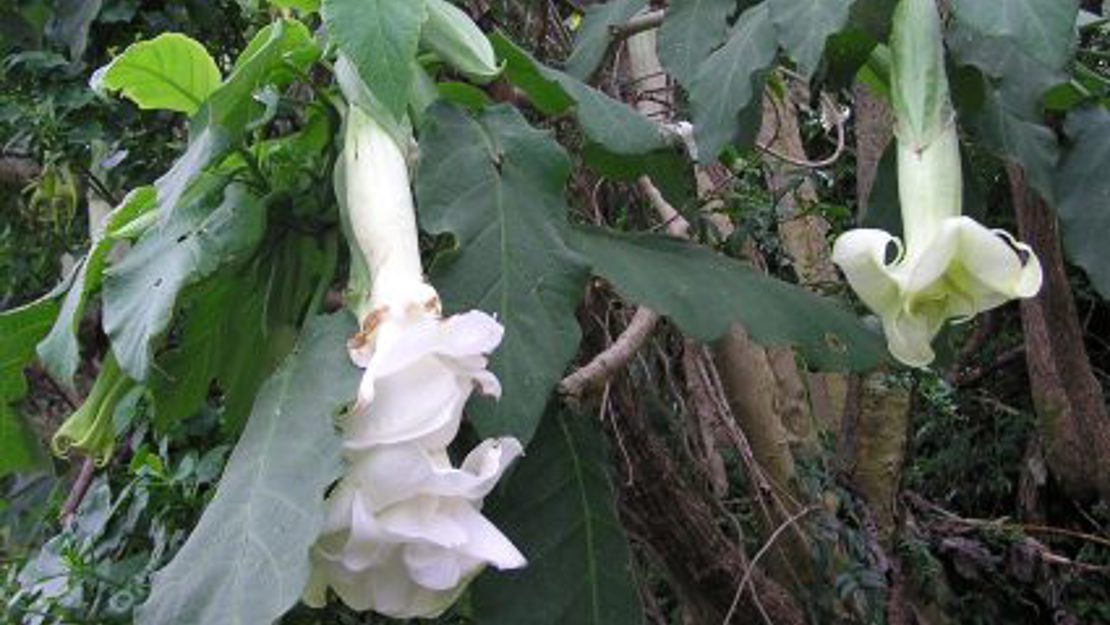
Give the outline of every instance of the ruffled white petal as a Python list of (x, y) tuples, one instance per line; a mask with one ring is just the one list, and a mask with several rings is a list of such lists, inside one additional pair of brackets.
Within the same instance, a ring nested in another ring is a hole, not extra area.
[(488, 564), (502, 569), (525, 566), (525, 558), (480, 511), (482, 501), (513, 461), (522, 454), (522, 446), (515, 438), (487, 439), (472, 450), (458, 468), (453, 466), (446, 449), (459, 430), (464, 405), (475, 389), (497, 397), (501, 389), (496, 377), (487, 370), (489, 353), (500, 343), (504, 328), (492, 317), (478, 310), (441, 320), (437, 306), (412, 306), (412, 301), (379, 308), (349, 344), (352, 361), (365, 367), (356, 407), (345, 425), (345, 451), (350, 467), (328, 498), (324, 532), (312, 551), (313, 570), (304, 600), (321, 606), (329, 586), (351, 608), (376, 611), (396, 618), (435, 617), (455, 601), (467, 583)]

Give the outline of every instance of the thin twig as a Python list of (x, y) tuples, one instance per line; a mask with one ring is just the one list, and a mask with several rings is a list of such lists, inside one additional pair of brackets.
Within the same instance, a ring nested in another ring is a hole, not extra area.
[[(803, 509), (779, 525), (756, 554), (750, 561), (740, 582), (729, 609), (721, 625), (727, 625), (731, 620), (742, 596), (744, 588), (749, 582), (758, 562), (770, 549), (780, 535), (808, 514), (820, 509), (820, 505), (814, 505)], [(753, 598), (757, 592), (753, 584), (752, 589)]]
[(573, 401), (577, 401), (587, 392), (602, 385), (626, 365), (648, 338), (659, 320), (659, 315), (646, 307), (641, 306), (636, 311), (628, 326), (607, 349), (597, 355), (587, 364), (566, 377), (560, 383), (558, 388), (561, 395)]

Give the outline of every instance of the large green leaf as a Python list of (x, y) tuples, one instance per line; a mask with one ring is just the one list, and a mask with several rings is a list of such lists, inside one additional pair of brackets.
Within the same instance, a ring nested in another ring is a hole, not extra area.
[(668, 147), (668, 143), (659, 126), (629, 106), (588, 85), (574, 77), (540, 63), (501, 34), (497, 32), (491, 39), (497, 54), (506, 61), (506, 72), (510, 80), (521, 89), (548, 115), (560, 115), (569, 111), (573, 113), (587, 138), (616, 154), (627, 155), (645, 154)]
[(59, 307), (55, 294), (51, 294), (23, 306), (0, 313), (0, 401), (13, 401), (22, 397), (26, 391), (26, 382), (23, 376), (23, 368), (35, 357), (35, 346), (49, 331), (58, 313)]
[(953, 0), (952, 7), (958, 21), (986, 35), (999, 37), (1009, 41), (1011, 48), (1002, 54), (1028, 54), (1051, 69), (1062, 69), (1072, 55), (1076, 31), (1076, 22), (1079, 0), (994, 0), (987, 2), (980, 0)]
[(670, 318), (685, 332), (701, 341), (711, 341), (723, 336), (733, 322), (741, 322), (753, 339), (762, 344), (793, 344), (810, 365), (821, 370), (866, 370), (882, 362), (886, 353), (881, 337), (865, 328), (854, 315), (835, 304), (804, 289), (766, 276), (734, 259), (716, 253), (707, 248), (661, 235), (633, 235), (593, 228), (575, 228), (575, 246), (592, 261), (594, 272), (612, 283), (623, 297), (641, 303)]
[(341, 473), (340, 441), (332, 420), (354, 397), (361, 372), (349, 362), (345, 345), (347, 337), (357, 329), (353, 319), (346, 312), (309, 321), (293, 354), (261, 389), (244, 432), (230, 458), (215, 495), (188, 540), (172, 560), (154, 576), (150, 599), (138, 609), (136, 622), (142, 625), (209, 625), (215, 623), (236, 623), (242, 625), (269, 625), (297, 602), (307, 581), (310, 567), (308, 553), (322, 526), (325, 487)]
[(218, 267), (242, 258), (253, 250), (263, 235), (265, 218), (262, 203), (238, 183), (227, 185), (225, 180), (210, 175), (192, 188), (179, 209), (167, 221), (149, 229), (123, 259), (104, 273), (104, 327), (121, 368), (134, 380), (146, 381), (156, 341), (168, 328), (178, 296), (182, 289), (213, 273)]
[(782, 47), (796, 63), (801, 73), (808, 77), (816, 68), (824, 51), (826, 42), (831, 35), (839, 32), (847, 25), (854, 0), (768, 0), (770, 14), (778, 33), (778, 39)]
[(403, 117), (414, 75), (413, 60), (417, 53), (421, 26), (427, 17), (425, 0), (324, 0), (321, 11), (331, 39), (357, 68), (362, 79), (382, 105), (398, 120)]
[(247, 47), (232, 73), (222, 85), (212, 93), (191, 122), (189, 145), (171, 168), (156, 181), (160, 213), (165, 218), (176, 208), (184, 193), (205, 169), (218, 163), (238, 146), (247, 133), (252, 122), (263, 113), (264, 106), (255, 99), (255, 93), (266, 86), (283, 87), (291, 78), (287, 63), (303, 70), (319, 53), (311, 34), (302, 23), (292, 20), (280, 20), (264, 28)]
[[(660, 180), (675, 178), (675, 172), (689, 172), (681, 152), (663, 133), (661, 127), (627, 105), (567, 74), (541, 64), (501, 34), (497, 32), (491, 39), (497, 54), (506, 62), (506, 74), (511, 82), (527, 94), (530, 100), (544, 113), (552, 117), (572, 112), (588, 141), (583, 150), (583, 156), (588, 165), (604, 175), (621, 180), (632, 179), (643, 173)], [(681, 184), (673, 184), (663, 189), (673, 202), (681, 192)]]
[(0, 401), (0, 478), (17, 471), (25, 471), (45, 465), (46, 456), (33, 430), (24, 418), (6, 401)]
[(626, 538), (616, 515), (613, 492), (605, 471), (609, 464), (599, 432), (599, 425), (586, 417), (551, 409), (545, 416), (533, 444), (505, 488), (487, 507), (491, 518), (529, 559), (528, 567), (515, 572), (487, 572), (475, 582), (473, 594), (475, 621), (484, 625), (639, 625), (644, 620), (633, 578), (632, 564)]
[(1105, 300), (1110, 300), (1110, 255), (1105, 238), (1110, 231), (1110, 113), (1101, 108), (1073, 112), (1068, 118), (1065, 127), (1072, 144), (1061, 162), (1057, 183), (1057, 212), (1062, 226), (1064, 243), (1069, 259), (1086, 271), (1092, 283)]
[(421, 135), (422, 157), (415, 181), (422, 226), (433, 234), (453, 234), (458, 247), (437, 257), (430, 275), (450, 311), (478, 309), (496, 314), (506, 329), (504, 341), (492, 358), (492, 368), (504, 385), (501, 401), (477, 400), (468, 411), (483, 436), (512, 434), (527, 443), (538, 424), (549, 395), (576, 352), (580, 334), (574, 312), (587, 278), (583, 262), (564, 242), (568, 232), (564, 187), (570, 170), (567, 156), (548, 134), (532, 129), (515, 109), (505, 106), (492, 107), (475, 120), (458, 109), (444, 104), (431, 107)]
[(603, 61), (612, 39), (611, 27), (626, 22), (648, 4), (646, 0), (610, 0), (606, 2), (591, 5), (586, 10), (576, 37), (574, 49), (566, 62), (567, 73), (581, 80), (587, 80), (596, 71)]
[(1011, 111), (1007, 106), (1003, 96), (997, 89), (987, 88), (981, 110), (968, 116), (967, 121), (988, 148), (1000, 157), (1020, 164), (1025, 170), (1032, 186), (1050, 203), (1054, 197), (1053, 178), (1059, 152), (1055, 135), (1052, 130), (1041, 124), (1025, 119)]
[(79, 363), (79, 348), (77, 334), (87, 300), (100, 286), (105, 263), (109, 252), (120, 239), (119, 231), (140, 216), (154, 209), (156, 191), (150, 186), (137, 189), (128, 195), (119, 206), (108, 215), (102, 231), (94, 234), (89, 253), (79, 263), (72, 285), (67, 292), (56, 320), (48, 335), (37, 345), (37, 352), (45, 369), (60, 383), (70, 386)]
[(774, 62), (777, 50), (774, 25), (770, 22), (769, 6), (764, 2), (744, 12), (733, 27), (726, 43), (702, 63), (690, 87), (690, 98), (699, 158), (706, 162), (714, 162), (720, 151), (736, 137), (740, 130), (740, 114), (747, 108), (760, 106), (761, 76)]
[(91, 82), (94, 88), (119, 91), (142, 109), (165, 109), (193, 115), (212, 92), (219, 86), (221, 79), (218, 67), (203, 45), (189, 37), (178, 33), (164, 33), (153, 39), (133, 44), (111, 62), (96, 72)]
[(708, 58), (712, 50), (724, 41), (728, 29), (727, 18), (736, 8), (736, 0), (671, 0), (657, 36), (657, 53), (661, 63), (668, 73), (687, 89), (691, 87), (699, 66)]

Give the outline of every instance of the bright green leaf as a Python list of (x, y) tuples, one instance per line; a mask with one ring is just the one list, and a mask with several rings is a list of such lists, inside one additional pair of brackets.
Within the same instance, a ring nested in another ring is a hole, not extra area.
[(795, 62), (803, 75), (810, 76), (816, 68), (824, 51), (826, 42), (830, 36), (841, 31), (847, 24), (855, 0), (768, 0), (771, 19), (777, 30), (779, 42)]
[(279, 8), (290, 10), (296, 10), (305, 13), (311, 13), (316, 12), (320, 9), (321, 0), (270, 0), (270, 3)]
[(477, 399), (468, 410), (482, 436), (513, 434), (526, 443), (531, 437), (543, 413), (549, 395), (576, 352), (580, 335), (574, 312), (587, 277), (581, 259), (563, 242), (568, 230), (564, 192), (570, 166), (566, 155), (548, 134), (532, 129), (515, 109), (504, 106), (492, 107), (475, 120), (447, 104), (430, 107), (421, 137), (422, 156), (415, 181), (422, 227), (433, 234), (453, 234), (458, 248), (436, 258), (431, 270), (431, 278), (451, 312), (476, 308), (496, 315), (506, 328), (505, 339), (492, 358), (492, 368), (504, 386), (500, 402)]
[(682, 330), (698, 340), (711, 341), (721, 337), (733, 322), (740, 322), (756, 342), (763, 344), (790, 344), (795, 346), (810, 365), (821, 370), (866, 370), (879, 364), (886, 356), (881, 337), (865, 328), (853, 314), (835, 304), (804, 289), (764, 275), (738, 261), (700, 246), (661, 235), (630, 235), (594, 228), (575, 228), (575, 246), (592, 261), (594, 272), (612, 283), (621, 295), (671, 318)]
[(218, 163), (233, 150), (246, 135), (251, 124), (265, 107), (254, 99), (254, 93), (271, 84), (280, 90), (293, 77), (286, 63), (304, 70), (319, 53), (312, 36), (301, 22), (282, 19), (261, 30), (237, 61), (235, 69), (227, 79), (208, 99), (191, 122), (189, 146), (168, 171), (156, 181), (160, 214), (164, 219), (175, 209), (183, 194), (205, 169)]
[(215, 623), (238, 623), (242, 625), (270, 625), (298, 601), (309, 575), (308, 551), (322, 528), (325, 487), (341, 473), (340, 441), (332, 420), (354, 397), (361, 372), (349, 362), (345, 345), (348, 336), (357, 329), (353, 319), (344, 312), (328, 317), (317, 317), (306, 325), (296, 351), (261, 389), (245, 429), (230, 458), (215, 495), (190, 537), (171, 562), (155, 574), (149, 600), (137, 609), (138, 625), (209, 625)]
[[(476, 622), (486, 625), (638, 625), (643, 622), (642, 610), (634, 582), (631, 558), (625, 534), (616, 514), (613, 491), (605, 471), (609, 464), (596, 421), (552, 409), (545, 415), (534, 442), (500, 495), (489, 502), (487, 509), (492, 520), (530, 560), (527, 567), (518, 571), (485, 573), (474, 585), (473, 603)], [(553, 598), (551, 589), (558, 589), (558, 598)]]
[(1105, 300), (1110, 300), (1110, 256), (1106, 243), (1106, 236), (1110, 231), (1110, 114), (1105, 109), (1098, 108), (1073, 112), (1068, 118), (1065, 127), (1072, 144), (1061, 162), (1059, 175), (1056, 181), (1057, 197), (1057, 212), (1062, 226), (1064, 243), (1069, 259), (1086, 271), (1093, 285)]
[(238, 182), (225, 186), (226, 181), (209, 176), (190, 190), (180, 208), (165, 222), (151, 228), (119, 263), (105, 272), (104, 291), (104, 327), (122, 369), (135, 380), (146, 380), (156, 342), (168, 328), (178, 296), (183, 288), (211, 274), (221, 266), (243, 258), (253, 250), (261, 238), (264, 228), (263, 205)]
[(426, 6), (424, 0), (323, 0), (322, 14), (330, 36), (342, 53), (350, 59), (357, 68), (362, 79), (382, 105), (399, 121), (403, 116), (409, 99), (409, 91), (413, 78), (412, 62), (417, 52), (421, 26), (426, 18)]
[(603, 61), (612, 39), (610, 27), (626, 22), (647, 5), (647, 0), (610, 0), (606, 2), (594, 4), (586, 9), (576, 36), (574, 48), (571, 54), (567, 59), (565, 68), (568, 74), (583, 81), (587, 80), (596, 71)]
[(777, 50), (774, 27), (771, 23), (767, 3), (763, 3), (745, 11), (731, 30), (728, 41), (701, 64), (690, 88), (690, 99), (700, 161), (714, 163), (719, 152), (734, 139), (740, 130), (740, 114), (746, 108), (760, 106), (762, 76), (774, 62)]
[(91, 82), (94, 88), (120, 92), (142, 109), (165, 109), (193, 115), (212, 92), (220, 85), (221, 77), (217, 65), (202, 44), (180, 33), (164, 33), (153, 39), (133, 44), (111, 62), (96, 72)]
[(663, 23), (658, 32), (657, 51), (661, 63), (668, 73), (687, 89), (691, 87), (698, 68), (709, 56), (712, 50), (724, 41), (728, 29), (727, 18), (736, 8), (736, 0), (672, 0), (669, 4)]

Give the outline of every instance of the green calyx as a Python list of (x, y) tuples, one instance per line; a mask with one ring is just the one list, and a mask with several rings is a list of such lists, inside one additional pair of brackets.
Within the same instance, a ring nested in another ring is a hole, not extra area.
[(68, 417), (52, 438), (51, 447), (56, 456), (66, 458), (73, 448), (95, 459), (97, 464), (103, 466), (111, 458), (115, 442), (113, 419), (116, 407), (122, 398), (137, 384), (121, 371), (113, 355), (109, 353), (105, 360), (92, 389), (80, 407)]

